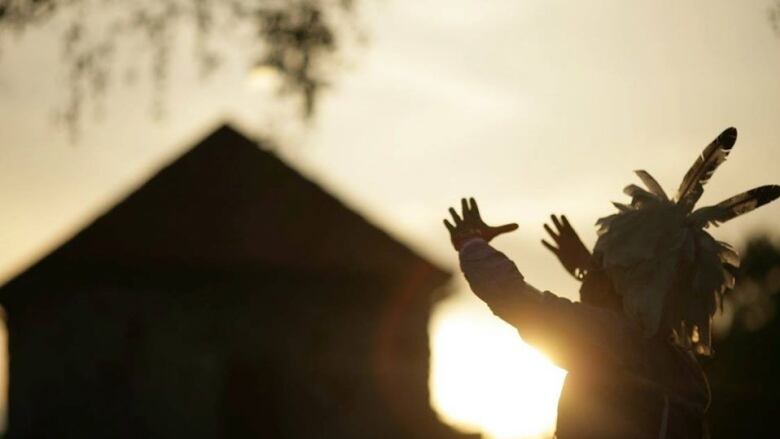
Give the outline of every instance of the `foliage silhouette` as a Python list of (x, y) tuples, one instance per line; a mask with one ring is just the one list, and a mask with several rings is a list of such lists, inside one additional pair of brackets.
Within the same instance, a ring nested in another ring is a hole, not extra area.
[(715, 356), (705, 367), (709, 376), (713, 397), (709, 415), (712, 438), (750, 437), (772, 437), (776, 435), (776, 420), (780, 412), (780, 380), (777, 375), (780, 365), (780, 322), (775, 316), (780, 293), (780, 248), (766, 236), (756, 236), (750, 240), (743, 251), (742, 264), (738, 275), (736, 289), (726, 296), (727, 307), (731, 309), (732, 322), (730, 333), (715, 343)]
[[(208, 77), (221, 64), (220, 50), (215, 48), (215, 40), (236, 37), (240, 29), (249, 28), (257, 43), (246, 56), (256, 56), (256, 66), (272, 70), (279, 80), (279, 92), (300, 99), (302, 114), (306, 118), (314, 112), (318, 94), (328, 83), (328, 73), (324, 67), (334, 62), (340, 43), (338, 28), (354, 22), (354, 0), (137, 0), (131, 2), (115, 0), (0, 0), (0, 32), (21, 34), (32, 28), (40, 28), (62, 18), (67, 24), (62, 36), (62, 51), (68, 78), (68, 95), (65, 103), (57, 115), (72, 135), (76, 135), (82, 123), (85, 106), (89, 103), (99, 107), (110, 85), (116, 77), (116, 56), (124, 43), (139, 43), (152, 56), (148, 68), (154, 88), (153, 111), (158, 116), (162, 114), (164, 92), (169, 81), (170, 64), (178, 33), (190, 27), (195, 33), (195, 57), (202, 77)], [(127, 71), (125, 77), (131, 80), (138, 74), (134, 67)]]

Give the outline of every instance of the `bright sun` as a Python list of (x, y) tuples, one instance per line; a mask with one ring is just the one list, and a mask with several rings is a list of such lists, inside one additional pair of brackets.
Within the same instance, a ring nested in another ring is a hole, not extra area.
[(540, 438), (551, 437), (554, 431), (557, 403), (565, 373), (538, 352), (523, 342), (514, 329), (495, 318), (485, 307), (472, 298), (459, 295), (447, 300), (438, 307), (431, 322), (432, 348), (430, 384), (432, 404), (444, 421), (464, 431), (479, 431), (494, 439)]

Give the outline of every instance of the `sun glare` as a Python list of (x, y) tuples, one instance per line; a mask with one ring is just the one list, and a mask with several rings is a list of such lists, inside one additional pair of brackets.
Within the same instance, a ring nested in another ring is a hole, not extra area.
[(267, 91), (273, 89), (278, 83), (279, 79), (279, 75), (276, 70), (269, 66), (263, 65), (258, 65), (251, 69), (247, 77), (246, 85), (250, 91)]
[(459, 295), (438, 306), (431, 323), (432, 345), (431, 372), (431, 392), (432, 404), (444, 421), (462, 430), (480, 432), (493, 439), (547, 438), (553, 435), (558, 400), (565, 373), (542, 355), (521, 340), (514, 329), (492, 316), (483, 305)]

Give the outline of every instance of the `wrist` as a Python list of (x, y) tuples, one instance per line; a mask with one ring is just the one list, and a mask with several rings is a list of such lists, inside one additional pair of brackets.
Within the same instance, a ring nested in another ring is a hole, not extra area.
[(478, 230), (474, 230), (467, 233), (463, 234), (452, 240), (455, 247), (458, 251), (462, 250), (466, 245), (472, 242), (479, 241), (487, 241)]
[(482, 243), (486, 242), (485, 239), (480, 236), (475, 236), (462, 241), (459, 247), (459, 251), (463, 251), (475, 244), (478, 243)]

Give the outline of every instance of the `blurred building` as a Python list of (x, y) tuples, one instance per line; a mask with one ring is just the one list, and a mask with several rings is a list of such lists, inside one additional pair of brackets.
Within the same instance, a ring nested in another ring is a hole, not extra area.
[(223, 126), (59, 248), (0, 289), (0, 300), (7, 313), (10, 361), (8, 437), (129, 437), (438, 438), (461, 437), (439, 423), (429, 405), (428, 382), (429, 361), (428, 318), (437, 293), (450, 276), (381, 231), (266, 151), (228, 127)]

